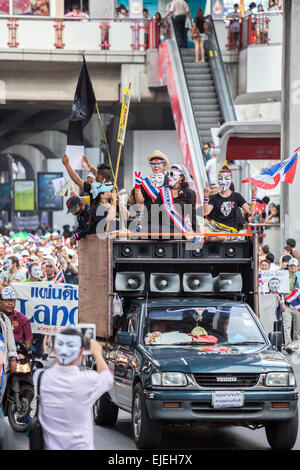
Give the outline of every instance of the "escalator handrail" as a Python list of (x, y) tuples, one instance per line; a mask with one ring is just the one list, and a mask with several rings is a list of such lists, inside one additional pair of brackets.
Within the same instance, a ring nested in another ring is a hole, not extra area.
[[(211, 65), (211, 70), (222, 115), (224, 121), (237, 121), (234, 104), (231, 92), (228, 82), (223, 60), (212, 16), (208, 15), (206, 18), (209, 20), (209, 24), (211, 28), (211, 34), (212, 35), (208, 34), (208, 38), (205, 42), (205, 46), (207, 51), (207, 55)], [(217, 54), (213, 54), (212, 57), (209, 52), (215, 50)], [(219, 67), (216, 66), (216, 61), (219, 65)], [(226, 99), (227, 97), (227, 105), (226, 103)], [(224, 100), (224, 95), (226, 98)]]

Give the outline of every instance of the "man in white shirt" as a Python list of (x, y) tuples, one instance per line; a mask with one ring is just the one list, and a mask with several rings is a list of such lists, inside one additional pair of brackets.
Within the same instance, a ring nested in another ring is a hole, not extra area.
[[(43, 432), (44, 450), (94, 450), (92, 407), (101, 395), (110, 390), (113, 384), (113, 376), (103, 358), (101, 345), (95, 341), (90, 340), (90, 350), (96, 361), (96, 370), (80, 370), (78, 365), (83, 352), (83, 337), (77, 329), (67, 329), (56, 335), (55, 340), (55, 351), (58, 362), (52, 367), (44, 371), (40, 383), (40, 394), (39, 417)], [(33, 378), (34, 382), (35, 394), (37, 393), (37, 382), (41, 369), (36, 371)]]
[(189, 7), (186, 1), (182, 0), (173, 0), (170, 5), (169, 10), (163, 18), (164, 21), (171, 14), (174, 19), (174, 25), (177, 42), (179, 48), (187, 48), (187, 36), (186, 19), (187, 15), (191, 20), (193, 15), (191, 15)]
[(215, 186), (216, 184), (216, 156), (213, 154), (211, 154), (210, 158), (207, 162), (205, 168), (205, 169), (207, 173), (210, 186)]
[(20, 265), (19, 260), (17, 256), (10, 256), (10, 257), (6, 259), (3, 263), (3, 270), (0, 275), (0, 286), (7, 286), (9, 283), (14, 282), (21, 282), (25, 281), (26, 277), (26, 276), (22, 270), (20, 269)]

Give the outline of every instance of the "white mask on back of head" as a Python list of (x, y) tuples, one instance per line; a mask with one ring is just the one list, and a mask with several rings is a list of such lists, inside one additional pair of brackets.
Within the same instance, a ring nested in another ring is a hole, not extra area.
[(55, 348), (56, 356), (59, 362), (64, 365), (67, 365), (71, 363), (79, 356), (81, 349), (82, 345), (82, 341), (80, 336), (74, 335), (69, 335), (60, 333), (55, 336)]

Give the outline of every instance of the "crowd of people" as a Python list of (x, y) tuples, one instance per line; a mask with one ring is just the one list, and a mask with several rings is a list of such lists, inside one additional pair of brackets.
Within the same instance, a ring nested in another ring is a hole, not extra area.
[[(251, 43), (262, 44), (266, 44), (270, 41), (268, 35), (269, 29), (269, 24), (272, 17), (268, 17), (261, 3), (257, 4), (255, 2), (251, 2), (245, 13), (245, 18), (248, 19), (248, 29), (250, 26), (250, 33), (248, 36)], [(238, 2), (234, 6), (233, 11), (228, 13), (224, 18), (229, 21), (228, 32), (228, 50), (239, 50), (240, 46), (240, 41), (241, 27), (243, 19)], [(279, 5), (279, 0), (269, 0), (267, 11), (269, 12), (273, 12), (282, 10), (282, 5)]]
[[(300, 270), (300, 254), (296, 247), (296, 240), (292, 238), (288, 238), (277, 263), (275, 261), (275, 257), (268, 245), (264, 245), (264, 241), (263, 237), (259, 237), (259, 272), (260, 278), (262, 272), (268, 271), (273, 274), (269, 284), (273, 282), (274, 285), (270, 287), (270, 292), (275, 294), (277, 299), (276, 304), (275, 321), (274, 326), (276, 331), (281, 331), (283, 334), (285, 349), (290, 355), (294, 353), (300, 348), (300, 312), (290, 303), (285, 302), (285, 298), (295, 290), (300, 288), (300, 277), (298, 278), (297, 274)], [(276, 276), (281, 270), (287, 270), (289, 274), (289, 286), (287, 292), (281, 292), (279, 280)]]

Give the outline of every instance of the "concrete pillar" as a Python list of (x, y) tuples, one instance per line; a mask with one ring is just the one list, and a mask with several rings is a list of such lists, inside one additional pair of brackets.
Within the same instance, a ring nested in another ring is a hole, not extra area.
[(89, 5), (89, 13), (90, 17), (95, 18), (114, 18), (116, 5), (117, 4), (116, 0), (105, 0), (105, 2), (97, 0), (90, 0)]
[[(283, 34), (283, 49), (282, 112), (281, 147), (281, 159), (283, 160), (291, 156), (294, 150), (300, 145), (299, 136), (300, 108), (300, 65), (298, 58), (300, 55), (300, 30), (299, 26), (300, 10), (300, 0), (285, 0), (284, 9)], [(292, 185), (281, 183), (281, 247), (283, 247), (287, 237), (294, 238), (300, 246), (300, 229), (299, 204), (300, 171), (298, 162), (298, 168)]]
[(50, 7), (51, 16), (55, 17), (60, 18), (64, 16), (64, 0), (51, 0)]

